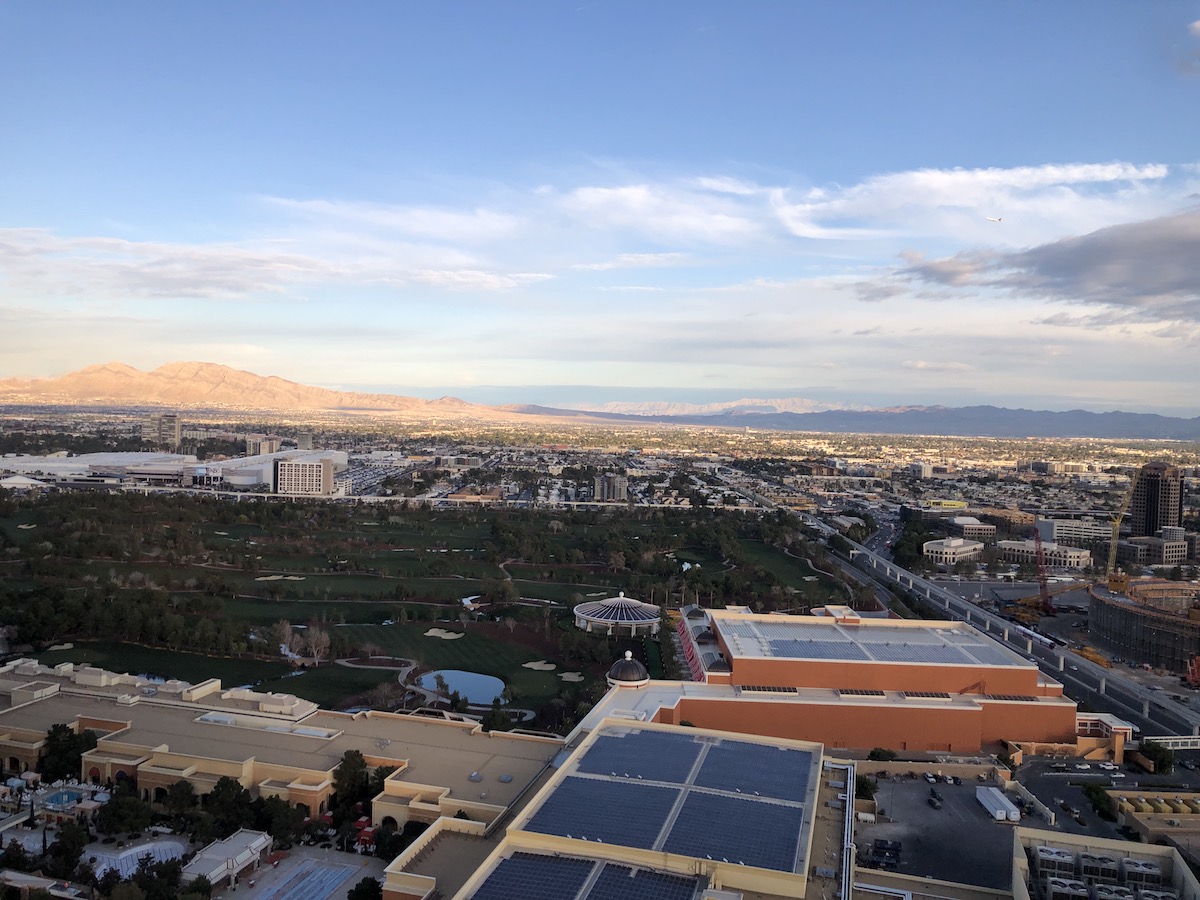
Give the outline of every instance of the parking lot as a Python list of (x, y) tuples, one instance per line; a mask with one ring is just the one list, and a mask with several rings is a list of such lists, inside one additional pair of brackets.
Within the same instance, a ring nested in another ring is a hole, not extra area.
[[(928, 877), (998, 889), (1008, 889), (1011, 878), (1012, 854), (1012, 826), (995, 822), (976, 800), (975, 789), (981, 782), (964, 780), (962, 784), (929, 784), (924, 778), (901, 777), (893, 779), (880, 779), (876, 803), (891, 821), (857, 825), (856, 842), (864, 856), (877, 840), (898, 842), (901, 846), (895, 870), (904, 874)], [(941, 796), (939, 810), (930, 805), (931, 788)]]

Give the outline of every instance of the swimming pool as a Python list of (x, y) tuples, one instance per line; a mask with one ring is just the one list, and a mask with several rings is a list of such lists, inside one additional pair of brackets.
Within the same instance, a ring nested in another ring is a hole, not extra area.
[(59, 808), (63, 808), (73, 806), (86, 794), (82, 791), (65, 789), (61, 789), (48, 796), (45, 801), (48, 806)]

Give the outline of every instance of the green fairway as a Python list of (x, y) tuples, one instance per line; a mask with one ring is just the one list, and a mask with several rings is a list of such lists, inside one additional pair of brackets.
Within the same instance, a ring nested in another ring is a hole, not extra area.
[(343, 705), (350, 698), (368, 691), (384, 681), (396, 681), (396, 672), (379, 669), (357, 669), (332, 664), (313, 669), (301, 670), (296, 674), (273, 678), (257, 685), (257, 690), (293, 694), (326, 708), (335, 708)]
[(62, 662), (87, 663), (118, 673), (146, 674), (167, 679), (173, 678), (193, 683), (197, 683), (213, 677), (220, 679), (225, 688), (276, 678), (291, 669), (288, 663), (213, 657), (119, 643), (79, 642), (70, 650), (43, 651), (35, 655), (44, 665), (55, 665)]
[[(455, 623), (429, 623), (423, 622), (382, 626), (347, 625), (341, 629), (356, 647), (371, 642), (383, 648), (386, 654), (411, 659), (428, 669), (456, 669), (499, 677), (516, 690), (519, 696), (543, 701), (552, 697), (561, 685), (556, 672), (542, 672), (523, 668), (524, 663), (544, 658), (515, 644), (498, 641)], [(463, 637), (449, 640), (425, 636), (432, 627), (454, 632), (466, 631)]]
[(817, 572), (804, 560), (789, 556), (777, 549), (757, 541), (742, 539), (739, 542), (748, 561), (766, 571), (773, 573), (783, 584), (792, 588), (810, 604), (843, 603), (846, 598), (845, 590), (837, 583)]

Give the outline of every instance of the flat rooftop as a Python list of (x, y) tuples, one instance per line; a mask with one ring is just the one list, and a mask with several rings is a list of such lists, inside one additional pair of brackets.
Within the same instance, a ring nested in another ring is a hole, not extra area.
[(555, 783), (536, 806), (526, 809), (512, 828), (542, 834), (791, 873), (806, 873), (822, 754), (822, 746), (690, 730), (663, 730), (606, 722), (563, 769)]
[(710, 612), (712, 628), (723, 639), (733, 657), (845, 662), (963, 666), (990, 666), (1034, 668), (1034, 664), (965, 623), (949, 622), (928, 622), (864, 619), (849, 625), (831, 617), (748, 615), (743, 613), (715, 610)]
[(508, 806), (562, 748), (558, 740), (484, 733), (475, 727), (430, 719), (382, 713), (346, 714), (320, 711), (301, 720), (297, 729), (273, 717), (252, 715), (216, 716), (200, 705), (190, 708), (143, 701), (124, 707), (108, 696), (90, 696), (82, 691), (56, 695), (14, 709), (0, 710), (0, 726), (44, 732), (57, 723), (72, 723), (78, 715), (128, 722), (129, 728), (112, 736), (121, 745), (144, 749), (144, 753), (177, 753), (184, 757), (241, 763), (250, 758), (262, 763), (326, 772), (336, 769), (345, 751), (355, 749), (377, 762), (407, 767), (399, 780), (450, 789), (452, 796), (475, 799), (485, 789), (491, 803)]

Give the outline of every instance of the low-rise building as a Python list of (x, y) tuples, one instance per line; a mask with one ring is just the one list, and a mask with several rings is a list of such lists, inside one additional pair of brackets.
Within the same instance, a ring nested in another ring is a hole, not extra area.
[[(1085, 568), (1091, 565), (1091, 554), (1089, 550), (1052, 543), (1041, 543), (1042, 557), (1046, 565), (1054, 567), (1071, 568)], [(1037, 542), (1032, 539), (1022, 541), (999, 541), (996, 545), (1002, 559), (1019, 564), (1038, 564), (1038, 551)]]
[(922, 551), (924, 557), (939, 565), (946, 566), (952, 566), (961, 561), (978, 560), (985, 544), (975, 540), (956, 537), (928, 541), (923, 544)]

